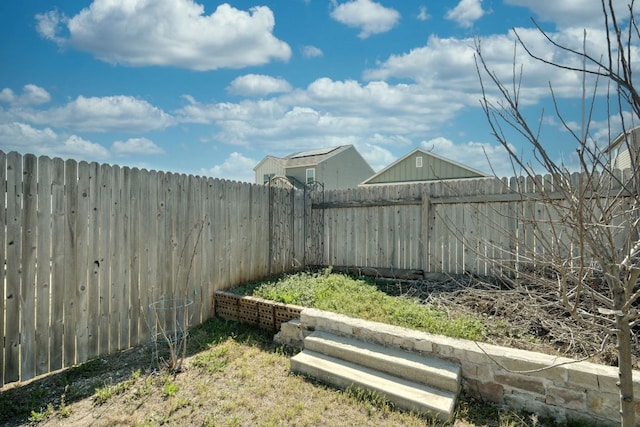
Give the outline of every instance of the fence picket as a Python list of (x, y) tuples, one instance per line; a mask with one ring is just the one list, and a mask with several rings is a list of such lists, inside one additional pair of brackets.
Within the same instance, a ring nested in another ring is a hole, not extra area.
[(121, 266), (117, 271), (119, 293), (117, 299), (118, 303), (119, 327), (118, 333), (119, 337), (119, 349), (125, 349), (130, 347), (130, 313), (131, 309), (130, 290), (131, 286), (130, 275), (131, 264), (130, 247), (130, 213), (131, 191), (131, 168), (125, 167), (120, 169), (120, 199), (118, 211), (117, 228), (118, 251), (117, 258), (117, 265)]
[(99, 211), (98, 222), (99, 220), (100, 238), (99, 256), (97, 266), (99, 269), (99, 315), (99, 335), (99, 350), (100, 354), (108, 354), (117, 350), (111, 346), (110, 308), (111, 300), (111, 267), (112, 263), (111, 254), (111, 248), (113, 240), (111, 226), (112, 207), (113, 175), (113, 168), (107, 165), (102, 165), (99, 172), (100, 192)]
[(20, 329), (19, 314), (21, 285), (20, 280), (20, 268), (11, 268), (11, 266), (21, 266), (21, 248), (22, 238), (21, 234), (22, 194), (22, 156), (14, 152), (10, 152), (7, 159), (7, 244), (6, 263), (7, 269), (5, 285), (6, 289), (5, 314), (7, 321), (5, 325), (5, 383), (19, 380), (20, 364), (19, 356), (20, 352)]
[(112, 174), (111, 216), (110, 220), (111, 232), (110, 262), (109, 266), (110, 270), (110, 294), (109, 317), (109, 326), (110, 348), (116, 351), (124, 348), (120, 334), (121, 330), (121, 321), (123, 317), (122, 310), (126, 309), (123, 299), (123, 292), (126, 267), (123, 263), (124, 227), (124, 220), (122, 206), (122, 188), (123, 184), (122, 169), (118, 166), (114, 166)]
[[(6, 209), (6, 198), (1, 196), (0, 197), (0, 266), (6, 266), (6, 229), (5, 225), (7, 224)], [(6, 345), (4, 345), (5, 333), (5, 311), (4, 309), (0, 316), (0, 329), (3, 340), (3, 344), (0, 348), (0, 388), (4, 386), (6, 369), (5, 368), (5, 351)], [(0, 191), (8, 195), (7, 190), (7, 157), (4, 152), (0, 152)], [(0, 300), (4, 308), (5, 302), (5, 283), (0, 288)]]
[(130, 169), (129, 226), (129, 230), (128, 234), (129, 240), (127, 250), (129, 260), (129, 277), (126, 279), (129, 284), (130, 293), (129, 310), (129, 342), (131, 346), (140, 345), (140, 307), (141, 303), (140, 298), (140, 252), (139, 248), (141, 236), (140, 231), (141, 218), (140, 203), (141, 192), (140, 183), (140, 170), (136, 168)]
[(22, 182), (23, 188), (22, 201), (22, 225), (21, 280), (20, 301), (30, 301), (25, 304), (20, 304), (20, 318), (21, 328), (20, 333), (21, 347), (20, 351), (21, 373), (21, 380), (28, 380), (34, 377), (36, 373), (35, 363), (37, 350), (35, 341), (36, 329), (36, 259), (37, 237), (37, 211), (38, 207), (37, 192), (37, 157), (29, 154), (23, 157), (23, 169)]
[(64, 326), (63, 367), (71, 366), (76, 363), (76, 339), (75, 335), (76, 315), (76, 306), (77, 300), (76, 289), (78, 281), (76, 265), (78, 261), (76, 257), (78, 250), (76, 244), (77, 227), (76, 226), (76, 219), (78, 215), (78, 164), (73, 160), (67, 160), (65, 163), (65, 189), (66, 203), (64, 215), (65, 217), (64, 240), (64, 311), (63, 318)]
[(78, 164), (78, 176), (76, 228), (75, 241), (76, 242), (75, 253), (76, 262), (74, 275), (76, 279), (75, 288), (76, 301), (75, 324), (76, 350), (76, 359), (75, 363), (81, 363), (88, 360), (89, 326), (89, 314), (88, 309), (91, 289), (89, 288), (88, 281), (89, 219), (90, 187), (90, 171), (89, 164), (83, 161)]
[(100, 212), (100, 167), (98, 163), (92, 162), (89, 166), (89, 183), (88, 196), (89, 200), (88, 223), (88, 237), (87, 272), (88, 276), (87, 281), (87, 298), (88, 302), (87, 307), (88, 318), (87, 329), (87, 358), (91, 359), (99, 355), (100, 315), (100, 226), (99, 218)]
[(49, 353), (50, 369), (54, 371), (63, 367), (64, 325), (64, 304), (65, 290), (64, 286), (65, 280), (64, 274), (65, 256), (65, 198), (64, 173), (65, 165), (63, 160), (59, 158), (54, 158), (52, 164), (52, 183), (51, 187), (52, 195), (52, 231), (51, 235), (52, 249), (51, 265), (52, 270), (50, 292), (51, 290), (51, 335)]

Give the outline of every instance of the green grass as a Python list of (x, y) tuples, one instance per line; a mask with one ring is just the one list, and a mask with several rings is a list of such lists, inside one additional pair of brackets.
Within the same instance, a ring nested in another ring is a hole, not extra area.
[(137, 381), (140, 376), (140, 370), (135, 370), (132, 374), (129, 380), (115, 384), (111, 385), (106, 385), (102, 387), (96, 389), (93, 398), (94, 402), (99, 405), (103, 404), (110, 400), (113, 397), (121, 394), (130, 389)]
[(445, 312), (421, 303), (414, 299), (390, 296), (379, 290), (372, 281), (354, 278), (328, 270), (318, 273), (304, 272), (286, 276), (277, 280), (233, 289), (234, 291), (288, 304), (293, 304), (325, 310), (363, 319), (385, 323), (452, 337), (474, 340), (482, 340), (486, 332), (482, 322), (475, 318), (466, 316), (451, 317)]

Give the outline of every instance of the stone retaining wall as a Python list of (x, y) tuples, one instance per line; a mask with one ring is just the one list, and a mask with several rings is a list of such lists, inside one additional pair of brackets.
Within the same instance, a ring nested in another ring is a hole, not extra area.
[[(617, 368), (538, 353), (430, 334), (385, 324), (357, 319), (329, 312), (306, 308), (301, 311), (299, 319), (283, 324), (275, 340), (285, 344), (300, 347), (305, 336), (312, 331), (319, 330), (352, 337), (379, 344), (443, 358), (462, 365), (463, 389), (468, 395), (484, 401), (522, 409), (563, 422), (567, 420), (584, 420), (600, 425), (619, 425), (619, 396), (616, 384), (618, 377)], [(640, 371), (634, 371), (636, 406), (636, 417), (640, 420)]]

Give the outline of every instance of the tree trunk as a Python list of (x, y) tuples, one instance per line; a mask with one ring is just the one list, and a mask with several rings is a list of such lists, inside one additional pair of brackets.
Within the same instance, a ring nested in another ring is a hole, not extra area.
[(631, 328), (627, 316), (623, 315), (616, 315), (618, 365), (620, 400), (620, 414), (622, 427), (631, 427), (635, 426), (635, 408), (632, 371), (633, 372), (631, 356), (632, 352), (631, 335)]

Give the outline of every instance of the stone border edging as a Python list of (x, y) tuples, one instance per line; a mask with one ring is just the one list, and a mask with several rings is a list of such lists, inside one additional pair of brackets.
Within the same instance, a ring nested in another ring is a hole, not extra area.
[[(525, 410), (563, 422), (570, 420), (583, 420), (601, 425), (619, 425), (619, 397), (617, 368), (588, 362), (579, 362), (573, 359), (437, 335), (382, 323), (353, 318), (343, 315), (305, 307), (300, 314), (300, 319), (282, 325), (281, 332), (275, 337), (279, 342), (301, 347), (303, 338), (312, 331), (318, 330), (351, 337), (378, 344), (442, 358), (457, 363), (462, 367), (462, 389), (470, 396), (488, 402)], [(634, 371), (636, 406), (636, 416), (640, 418), (640, 371)]]

